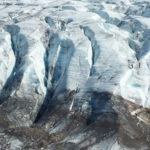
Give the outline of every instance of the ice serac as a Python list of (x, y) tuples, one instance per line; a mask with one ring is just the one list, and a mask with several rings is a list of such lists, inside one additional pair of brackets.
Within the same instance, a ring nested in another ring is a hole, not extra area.
[(11, 38), (9, 34), (3, 30), (1, 30), (1, 34), (0, 38), (1, 36), (0, 43), (1, 41), (0, 48), (1, 49), (0, 52), (1, 54), (0, 55), (1, 59), (0, 60), (1, 60), (0, 65), (1, 65), (0, 70), (1, 68), (0, 80), (1, 78), (0, 85), (0, 90), (2, 90), (2, 89), (10, 75), (11, 75), (11, 73), (15, 64), (15, 57), (13, 51), (11, 47)]
[[(8, 76), (8, 77), (5, 83), (2, 88), (0, 98), (4, 106), (3, 108), (9, 111), (10, 115), (9, 114), (9, 119), (15, 124), (24, 126), (25, 125), (31, 125), (34, 120), (41, 105), (45, 96), (46, 90), (44, 86), (44, 76), (45, 66), (43, 61), (44, 57), (45, 49), (40, 39), (42, 35), (42, 30), (41, 32), (30, 27), (35, 25), (30, 24), (29, 24), (29, 28), (27, 24), (22, 32), (21, 28), (17, 25), (5, 25), (4, 28), (8, 33), (8, 38), (10, 35), (10, 39), (11, 40), (6, 43), (11, 47), (12, 53), (13, 58), (14, 56), (15, 62), (13, 66), (13, 62), (10, 67), (12, 66), (13, 68), (10, 73), (10, 71), (9, 67), (7, 71), (3, 70), (4, 72), (9, 73), (6, 77)], [(7, 57), (5, 56), (9, 61), (14, 59), (9, 57), (10, 53)], [(9, 62), (8, 65), (10, 65)]]
[(19, 0), (9, 1), (2, 0), (0, 3), (0, 103), (0, 149), (40, 149), (55, 150), (59, 149), (74, 150), (149, 150), (150, 146), (149, 142), (150, 136), (150, 114), (149, 116), (150, 102), (149, 98), (150, 94), (150, 26), (150, 4), (148, 0), (81, 0), (82, 1), (74, 0), (44, 0)]

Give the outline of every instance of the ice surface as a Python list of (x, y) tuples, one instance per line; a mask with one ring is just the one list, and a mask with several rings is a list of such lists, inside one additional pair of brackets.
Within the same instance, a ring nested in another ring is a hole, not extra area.
[[(102, 150), (123, 150), (125, 145), (125, 149), (143, 149), (147, 150), (147, 143), (143, 143), (143, 137), (141, 136), (140, 142), (136, 140), (141, 131), (143, 136), (148, 140), (150, 131), (146, 126), (150, 124), (149, 119), (148, 111), (150, 107), (150, 4), (149, 0), (65, 0), (1, 0), (0, 3), (0, 102), (1, 109), (0, 116), (4, 114), (11, 127), (29, 127), (39, 122), (39, 126), (44, 129), (50, 134), (62, 134), (59, 138), (64, 137), (60, 143), (52, 145), (51, 149), (57, 149), (58, 145), (66, 142), (69, 150), (73, 143), (76, 149)], [(124, 137), (131, 141), (127, 137), (136, 137), (131, 139), (135, 142), (125, 143)], [(143, 107), (142, 112), (140, 111), (136, 114), (138, 107)], [(15, 148), (13, 140), (10, 144), (11, 149)], [(141, 126), (134, 129), (139, 120)], [(17, 141), (18, 147), (22, 146), (21, 141)], [(117, 137), (124, 140), (119, 143)], [(113, 130), (106, 127), (107, 125), (113, 128)], [(137, 116), (136, 119), (131, 117)], [(125, 132), (128, 136), (124, 136)], [(121, 129), (118, 126), (120, 123)], [(116, 127), (119, 128), (116, 132)]]

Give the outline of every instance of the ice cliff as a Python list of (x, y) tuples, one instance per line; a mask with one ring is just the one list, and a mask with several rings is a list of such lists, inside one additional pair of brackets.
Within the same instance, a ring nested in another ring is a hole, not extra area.
[(19, 150), (31, 149), (60, 150), (150, 150), (150, 47), (150, 4), (149, 0), (49, 0), (1, 0), (0, 5), (0, 149)]

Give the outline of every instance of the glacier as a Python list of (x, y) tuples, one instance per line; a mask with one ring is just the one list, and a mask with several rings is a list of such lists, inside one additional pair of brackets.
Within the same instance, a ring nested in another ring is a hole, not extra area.
[(150, 148), (150, 48), (150, 0), (56, 0), (1, 0), (0, 5), (0, 109), (0, 149), (19, 150), (33, 149), (56, 150), (149, 150)]

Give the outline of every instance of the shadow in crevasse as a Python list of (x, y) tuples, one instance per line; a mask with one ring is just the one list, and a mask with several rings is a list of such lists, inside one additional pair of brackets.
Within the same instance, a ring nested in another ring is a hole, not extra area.
[[(67, 39), (68, 40), (62, 40), (60, 44), (61, 49), (60, 50), (59, 56), (56, 63), (55, 67), (54, 67), (52, 79), (51, 82), (52, 80), (52, 85), (54, 89), (55, 91), (56, 89), (56, 88), (60, 86), (61, 81), (62, 83), (62, 78), (64, 82), (66, 82), (67, 78), (68, 67), (69, 67), (70, 62), (75, 50), (73, 42), (71, 40)], [(67, 83), (65, 83), (64, 86), (66, 86)]]
[[(56, 100), (55, 100), (58, 94), (59, 93), (63, 93), (68, 89), (66, 88), (67, 82), (68, 67), (69, 65), (71, 60), (74, 53), (75, 49), (73, 42), (69, 39), (64, 39), (66, 40), (61, 40), (57, 47), (57, 49), (60, 43), (60, 50), (59, 55), (58, 57), (55, 65), (54, 68), (52, 66), (54, 65), (52, 64), (45, 70), (49, 72), (47, 73), (52, 75), (52, 77), (51, 81), (49, 80), (46, 81), (49, 82), (51, 82), (51, 86), (50, 88), (47, 83), (47, 92), (43, 104), (40, 109), (34, 122), (34, 123), (38, 122), (45, 112), (46, 112), (50, 113), (53, 108), (55, 102), (56, 104)], [(52, 55), (52, 53), (49, 53), (49, 55)], [(48, 62), (49, 61), (45, 62), (48, 63)], [(48, 79), (48, 77), (46, 78)], [(50, 46), (51, 48), (51, 45)]]
[(89, 125), (93, 123), (97, 122), (105, 124), (106, 122), (106, 124), (111, 123), (109, 124), (113, 126), (117, 125), (118, 120), (118, 116), (116, 112), (113, 109), (111, 105), (111, 99), (112, 95), (106, 92), (99, 93), (97, 92), (93, 92), (91, 98), (91, 103), (90, 101), (91, 110), (92, 108), (91, 114), (87, 120), (87, 125)]
[(149, 54), (150, 40), (150, 29), (143, 29), (145, 28), (141, 23), (141, 22), (137, 20), (132, 18), (127, 18), (130, 19), (130, 25), (128, 21), (121, 21), (119, 25), (117, 26), (120, 28), (127, 31), (132, 33), (134, 38), (130, 38), (128, 39), (128, 43), (129, 47), (135, 51), (135, 55), (138, 61), (144, 57), (148, 52)]
[(0, 97), (0, 104), (2, 104), (6, 99), (7, 101), (13, 91), (17, 90), (18, 86), (19, 87), (23, 77), (25, 69), (26, 64), (27, 66), (27, 61), (25, 56), (27, 55), (28, 51), (28, 43), (26, 38), (23, 34), (19, 33), (20, 31), (20, 27), (16, 25), (6, 25), (4, 29), (8, 32), (10, 33), (11, 37), (11, 44), (15, 57), (15, 64), (13, 69), (4, 86), (1, 92)]
[(129, 39), (128, 43), (129, 43), (130, 48), (134, 50), (136, 52), (136, 56), (137, 60), (140, 60), (141, 59), (148, 54), (150, 50), (149, 51), (150, 43), (149, 45), (150, 41), (150, 38), (149, 33), (150, 35), (150, 30), (149, 29), (145, 29), (143, 32), (143, 35), (141, 35), (145, 38), (143, 39), (141, 39), (140, 44), (141, 45), (137, 44), (134, 40)]
[(145, 29), (143, 33), (143, 37), (144, 37), (143, 41), (141, 41), (143, 44), (140, 50), (141, 50), (141, 58), (145, 56), (146, 55), (148, 55), (146, 54), (150, 52), (150, 29)]

